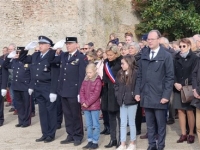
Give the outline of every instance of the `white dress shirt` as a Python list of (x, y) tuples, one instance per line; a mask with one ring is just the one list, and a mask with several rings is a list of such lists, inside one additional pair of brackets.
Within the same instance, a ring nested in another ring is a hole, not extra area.
[(149, 58), (151, 59), (152, 55), (152, 51), (154, 52), (153, 58), (155, 58), (158, 53), (158, 52), (160, 48), (160, 45), (157, 49), (153, 50), (150, 50)]

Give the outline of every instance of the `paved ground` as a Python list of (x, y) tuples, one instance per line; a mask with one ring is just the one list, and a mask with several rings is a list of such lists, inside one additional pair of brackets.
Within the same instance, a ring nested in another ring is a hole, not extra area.
[[(17, 116), (15, 116), (8, 112), (9, 108), (5, 108), (5, 121), (4, 125), (0, 128), (0, 150), (81, 150), (83, 146), (87, 144), (86, 138), (84, 138), (82, 145), (78, 146), (79, 147), (74, 147), (73, 144), (66, 145), (62, 145), (61, 146), (60, 141), (65, 139), (66, 138), (66, 134), (64, 126), (64, 124), (62, 124), (62, 128), (59, 130), (57, 130), (56, 137), (55, 141), (52, 142), (47, 144), (42, 142), (43, 143), (37, 143), (36, 144), (35, 139), (41, 137), (40, 125), (39, 122), (37, 108), (37, 104), (36, 107), (36, 115), (37, 116), (32, 119), (32, 124), (30, 127), (26, 128), (17, 128), (16, 129), (15, 124), (17, 124)], [(187, 144), (186, 142), (181, 144), (177, 144), (176, 141), (179, 137), (180, 131), (178, 124), (178, 120), (174, 125), (168, 126), (167, 127), (166, 147), (165, 150), (200, 150), (200, 144), (198, 144), (198, 141), (196, 136), (195, 143), (193, 144)], [(147, 140), (141, 140), (138, 136), (137, 141), (137, 150), (146, 150), (147, 148)], [(105, 150), (104, 145), (106, 145), (109, 141), (110, 140), (109, 136), (101, 136), (100, 139), (100, 143), (99, 141), (100, 148), (97, 150)], [(142, 133), (143, 135), (146, 131), (146, 127), (144, 123), (142, 126)], [(111, 149), (106, 149), (109, 150), (115, 150), (115, 148), (109, 148)], [(101, 120), (101, 124), (102, 126), (102, 122)]]

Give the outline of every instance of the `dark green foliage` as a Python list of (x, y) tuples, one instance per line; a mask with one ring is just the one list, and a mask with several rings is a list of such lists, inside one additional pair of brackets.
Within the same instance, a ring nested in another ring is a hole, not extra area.
[(195, 34), (200, 33), (200, 0), (132, 0), (133, 9), (134, 9), (141, 19), (141, 22), (137, 25), (136, 26), (136, 34), (139, 36), (153, 29), (158, 29), (163, 35), (168, 37), (171, 41), (172, 40), (184, 37), (189, 37), (194, 35)]

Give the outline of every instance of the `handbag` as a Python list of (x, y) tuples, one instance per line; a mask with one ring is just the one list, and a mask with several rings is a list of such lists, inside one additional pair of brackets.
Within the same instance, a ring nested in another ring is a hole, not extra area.
[(192, 86), (190, 85), (188, 85), (188, 79), (186, 79), (185, 82), (185, 86), (182, 87), (181, 91), (181, 95), (182, 103), (190, 103), (194, 98), (193, 91), (192, 90)]

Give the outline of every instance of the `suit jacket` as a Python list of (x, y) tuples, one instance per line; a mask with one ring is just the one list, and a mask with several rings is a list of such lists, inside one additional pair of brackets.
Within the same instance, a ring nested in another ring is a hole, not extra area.
[(135, 91), (135, 95), (140, 95), (141, 99), (140, 103), (141, 107), (148, 108), (163, 109), (167, 109), (167, 104), (161, 104), (160, 102), (162, 98), (170, 99), (170, 96), (172, 91), (174, 80), (174, 73), (173, 60), (171, 55), (166, 51), (164, 47), (160, 47), (160, 48), (157, 55), (151, 61), (149, 57), (150, 52), (150, 48), (142, 53), (141, 58), (139, 65), (137, 78), (136, 83)]
[(85, 76), (85, 70), (88, 63), (86, 56), (81, 53), (77, 50), (73, 56), (68, 60), (69, 53), (68, 52), (64, 52), (59, 55), (60, 56), (55, 56), (55, 51), (51, 50), (50, 52), (49, 63), (54, 64), (59, 64), (60, 66), (60, 73), (58, 81), (58, 88), (57, 90), (61, 97), (77, 97), (77, 95), (78, 95), (83, 81)]

